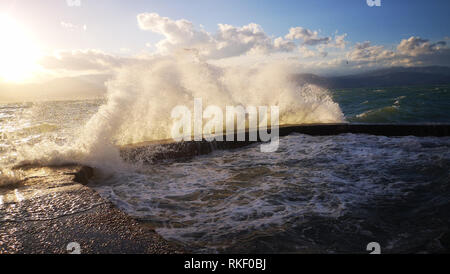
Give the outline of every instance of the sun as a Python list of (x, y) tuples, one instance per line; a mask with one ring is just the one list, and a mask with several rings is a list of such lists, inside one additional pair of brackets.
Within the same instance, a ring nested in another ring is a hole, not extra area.
[(22, 82), (32, 79), (39, 68), (37, 61), (40, 55), (38, 46), (33, 40), (31, 35), (19, 24), (9, 16), (4, 14), (0, 14), (0, 81), (9, 82)]

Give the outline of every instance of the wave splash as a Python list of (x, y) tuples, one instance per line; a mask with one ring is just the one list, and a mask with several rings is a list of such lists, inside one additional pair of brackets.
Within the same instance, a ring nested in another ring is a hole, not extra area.
[(47, 143), (22, 150), (23, 158), (29, 161), (49, 164), (73, 162), (114, 169), (125, 166), (120, 157), (117, 146), (145, 141), (171, 138), (171, 127), (172, 123), (170, 113), (175, 106), (182, 105), (192, 109), (194, 98), (202, 98), (204, 106), (211, 105), (219, 106), (223, 109), (227, 106), (280, 106), (280, 124), (324, 123), (343, 122), (344, 116), (338, 104), (334, 102), (328, 91), (319, 87), (295, 81), (292, 77), (293, 70), (290, 66), (280, 63), (266, 64), (255, 68), (233, 67), (222, 68), (201, 61), (190, 55), (179, 55), (175, 56), (156, 57), (127, 66), (119, 70), (113, 79), (107, 82), (107, 100), (81, 129), (77, 137), (70, 143), (59, 145)]

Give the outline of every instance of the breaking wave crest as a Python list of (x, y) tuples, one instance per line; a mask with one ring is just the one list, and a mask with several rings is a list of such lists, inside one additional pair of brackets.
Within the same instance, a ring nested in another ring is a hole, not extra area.
[(170, 134), (172, 124), (170, 112), (176, 105), (184, 105), (192, 110), (194, 98), (202, 98), (204, 106), (209, 105), (219, 106), (224, 110), (226, 106), (280, 106), (280, 124), (324, 123), (343, 122), (344, 116), (338, 104), (333, 101), (328, 91), (313, 85), (298, 83), (291, 78), (293, 71), (289, 66), (280, 63), (268, 64), (254, 68), (234, 67), (221, 68), (198, 60), (192, 56), (178, 56), (155, 57), (120, 69), (112, 80), (107, 82), (107, 100), (73, 138), (61, 145), (49, 142), (22, 149), (23, 158), (30, 162), (51, 164), (73, 162), (91, 165), (97, 167), (117, 168), (126, 165), (121, 161), (117, 146), (145, 141), (171, 138)]

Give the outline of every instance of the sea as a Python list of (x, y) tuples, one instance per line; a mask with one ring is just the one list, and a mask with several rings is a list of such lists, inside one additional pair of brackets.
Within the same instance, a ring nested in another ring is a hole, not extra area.
[[(367, 243), (378, 242), (385, 253), (420, 252), (440, 252), (448, 248), (450, 225), (450, 137), (389, 137), (360, 134), (343, 134), (332, 136), (312, 136), (297, 134), (281, 137), (278, 151), (263, 154), (257, 144), (237, 149), (218, 151), (188, 159), (161, 160), (150, 164), (123, 162), (117, 148), (126, 144), (167, 138), (168, 111), (167, 98), (174, 98), (170, 88), (159, 94), (163, 98), (147, 97), (145, 92), (133, 93), (138, 87), (127, 87), (127, 96), (120, 92), (117, 83), (109, 86), (111, 91), (107, 97), (93, 100), (49, 101), (0, 103), (0, 187), (20, 182), (20, 175), (11, 168), (19, 164), (60, 164), (72, 162), (89, 165), (96, 169), (96, 175), (89, 186), (129, 215), (153, 227), (162, 236), (183, 246), (188, 251), (198, 253), (366, 253)], [(291, 123), (417, 123), (421, 124), (450, 123), (450, 85), (325, 90), (305, 85), (298, 94), (290, 94), (290, 88), (277, 98), (281, 111), (280, 122)], [(301, 96), (303, 100), (292, 107), (293, 96)], [(7, 201), (1, 197), (0, 211)], [(146, 83), (155, 89), (155, 84)]]

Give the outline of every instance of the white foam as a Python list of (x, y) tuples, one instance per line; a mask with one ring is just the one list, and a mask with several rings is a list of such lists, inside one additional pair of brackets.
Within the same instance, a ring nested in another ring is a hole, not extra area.
[[(217, 151), (211, 154), (194, 158), (188, 162), (166, 163), (148, 167), (145, 174), (129, 173), (115, 176), (101, 185), (95, 187), (102, 196), (109, 199), (130, 215), (157, 223), (157, 231), (164, 236), (188, 243), (207, 242), (210, 247), (249, 231), (263, 231), (267, 228), (281, 227), (305, 216), (322, 216), (328, 218), (337, 218), (356, 208), (385, 199), (390, 200), (401, 199), (415, 188), (425, 187), (433, 181), (439, 179), (450, 156), (450, 138), (424, 137), (407, 137), (391, 138), (379, 136), (347, 134), (315, 137), (306, 135), (294, 134), (281, 138), (279, 150), (275, 153), (261, 153), (257, 145), (230, 151)], [(435, 177), (427, 175), (425, 171), (417, 170), (418, 164), (426, 170), (435, 170)], [(416, 171), (415, 179), (409, 176)]]
[(194, 98), (202, 98), (203, 106), (213, 105), (218, 106), (225, 110), (225, 106), (280, 106), (280, 124), (321, 123), (343, 122), (344, 116), (339, 106), (334, 102), (327, 90), (309, 84), (299, 84), (290, 77), (294, 71), (287, 65), (279, 64), (268, 64), (254, 68), (232, 67), (222, 68), (197, 60), (190, 55), (184, 55), (156, 57), (134, 64), (122, 67), (112, 81), (107, 82), (107, 101), (80, 131), (79, 137), (69, 144), (58, 145), (48, 142), (32, 147), (21, 148), (21, 152), (23, 160), (50, 163), (59, 163), (76, 162), (98, 167), (103, 167), (113, 170), (126, 166), (121, 160), (116, 145), (121, 145), (159, 139), (170, 139), (172, 122), (170, 113), (175, 106), (182, 105), (192, 109)]
[(0, 186), (8, 186), (13, 185), (18, 183), (22, 180), (22, 176), (21, 172), (15, 171), (8, 169), (0, 169)]
[(23, 201), (25, 199), (23, 195), (17, 190), (19, 189), (15, 189), (14, 192), (16, 199), (19, 203)]

